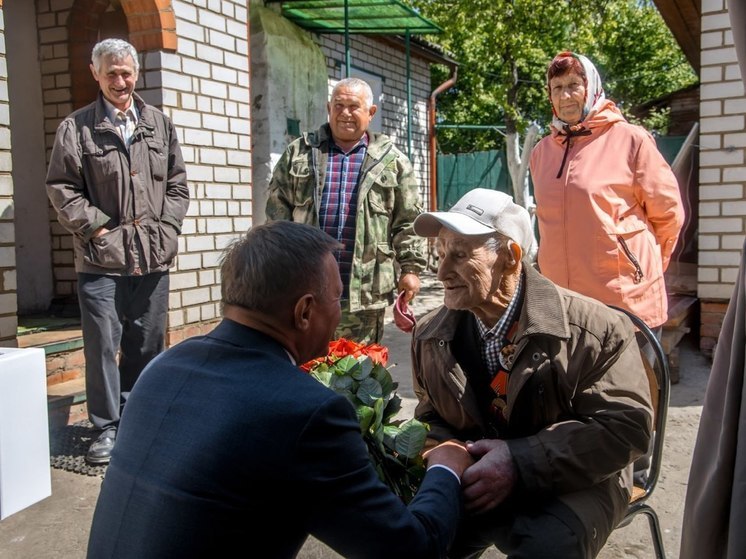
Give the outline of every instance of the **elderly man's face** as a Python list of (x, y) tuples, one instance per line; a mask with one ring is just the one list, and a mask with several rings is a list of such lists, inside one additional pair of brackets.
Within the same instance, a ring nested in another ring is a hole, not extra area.
[(362, 88), (352, 88), (340, 85), (333, 93), (333, 97), (327, 106), (331, 131), (335, 141), (344, 143), (351, 142), (358, 142), (367, 130), (377, 108), (375, 105), (369, 106)]
[(138, 75), (133, 58), (129, 55), (122, 59), (110, 56), (104, 57), (98, 70), (91, 63), (90, 68), (95, 80), (99, 83), (100, 88), (105, 98), (117, 109), (124, 111), (130, 106)]
[(492, 309), (499, 300), (498, 295), (505, 268), (497, 253), (484, 245), (486, 236), (465, 236), (443, 227), (438, 235), (436, 246), (439, 258), (438, 278), (445, 286), (444, 304), (447, 308), (457, 310), (470, 310), (481, 318)]

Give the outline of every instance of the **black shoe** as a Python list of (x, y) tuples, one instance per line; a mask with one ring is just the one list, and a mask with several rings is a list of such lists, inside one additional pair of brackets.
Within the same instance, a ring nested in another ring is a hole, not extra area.
[(110, 427), (105, 429), (91, 445), (86, 455), (86, 461), (91, 464), (97, 465), (108, 464), (110, 461), (111, 453), (115, 443), (117, 427)]

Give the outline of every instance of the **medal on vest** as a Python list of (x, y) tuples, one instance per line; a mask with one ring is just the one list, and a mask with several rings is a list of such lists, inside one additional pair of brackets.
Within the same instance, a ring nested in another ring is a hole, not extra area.
[(503, 423), (507, 421), (506, 413), (507, 403), (507, 391), (509, 375), (515, 360), (517, 346), (512, 343), (518, 323), (514, 321), (505, 338), (506, 344), (501, 348), (498, 358), (500, 364), (502, 368), (496, 373), (489, 384), (496, 396), (492, 401), (490, 405), (490, 410), (497, 421)]
[(505, 420), (505, 410), (507, 406), (507, 385), (509, 376), (507, 371), (500, 370), (493, 378), (489, 384), (496, 396), (492, 401), (490, 407), (493, 416), (501, 420)]
[(516, 344), (508, 344), (501, 349), (499, 355), (499, 361), (502, 367), (507, 371), (511, 371), (515, 358), (516, 348)]

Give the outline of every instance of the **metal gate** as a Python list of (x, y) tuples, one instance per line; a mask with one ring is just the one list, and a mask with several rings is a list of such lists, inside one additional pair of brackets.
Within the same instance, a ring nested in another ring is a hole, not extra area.
[(512, 189), (504, 151), (490, 150), (489, 151), (453, 154), (437, 154), (437, 210), (444, 211), (450, 209), (456, 201), (467, 192), (478, 187), (493, 189), (512, 194)]

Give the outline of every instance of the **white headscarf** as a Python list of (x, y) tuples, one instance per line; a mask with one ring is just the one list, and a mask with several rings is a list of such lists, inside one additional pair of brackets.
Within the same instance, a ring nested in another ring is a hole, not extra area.
[[(580, 122), (584, 120), (590, 115), (594, 114), (605, 99), (605, 96), (600, 76), (595, 66), (588, 58), (583, 55), (575, 53), (569, 53), (575, 58), (580, 61), (584, 69), (587, 81), (586, 88), (585, 104)], [(558, 130), (563, 130), (568, 123), (560, 120), (553, 108), (553, 117), (552, 124)]]

